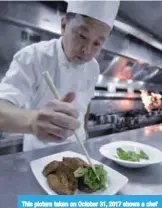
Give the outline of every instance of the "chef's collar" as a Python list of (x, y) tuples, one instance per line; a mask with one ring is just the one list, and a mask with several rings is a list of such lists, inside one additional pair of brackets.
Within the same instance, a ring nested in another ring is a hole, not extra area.
[(83, 69), (85, 68), (85, 64), (81, 65), (75, 64), (71, 62), (68, 60), (66, 55), (63, 49), (62, 42), (62, 37), (60, 37), (58, 41), (59, 45), (58, 44), (59, 48), (58, 46), (59, 54), (59, 60), (58, 60), (61, 64), (62, 65), (66, 66), (67, 68), (74, 67), (80, 69), (78, 68)]

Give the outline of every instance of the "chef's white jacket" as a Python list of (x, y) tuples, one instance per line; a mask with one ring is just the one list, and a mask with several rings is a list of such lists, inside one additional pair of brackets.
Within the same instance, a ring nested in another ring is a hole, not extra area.
[[(76, 65), (72, 63), (69, 63), (63, 51), (61, 42), (62, 38), (58, 39), (53, 39), (49, 41), (43, 41), (26, 47), (19, 51), (15, 54), (8, 70), (5, 76), (2, 80), (0, 84), (0, 99), (8, 100), (20, 108), (38, 109), (43, 107), (48, 101), (53, 100), (53, 96), (48, 87), (42, 75), (42, 72), (47, 70), (53, 79), (53, 81), (57, 88), (62, 97), (63, 96), (70, 91), (76, 92), (76, 97), (73, 103), (78, 109), (80, 113), (79, 119), (81, 123), (81, 126), (78, 132), (83, 140), (87, 137), (85, 136), (84, 123), (84, 119), (87, 109), (89, 103), (94, 94), (94, 90), (97, 80), (99, 73), (99, 66), (96, 60), (94, 59), (82, 65)], [(57, 145), (59, 142), (50, 142), (43, 138), (38, 138), (33, 135), (29, 134), (24, 134), (24, 141), (23, 150), (27, 151), (39, 148), (43, 148), (49, 145)], [(74, 135), (61, 142), (65, 143), (75, 140)]]

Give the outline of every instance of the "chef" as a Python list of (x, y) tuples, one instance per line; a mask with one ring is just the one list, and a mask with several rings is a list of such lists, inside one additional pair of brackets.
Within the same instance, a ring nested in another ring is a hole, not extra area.
[[(68, 142), (75, 140), (74, 132), (76, 129), (80, 137), (84, 140), (86, 137), (85, 125), (87, 122), (87, 113), (89, 104), (94, 94), (94, 89), (99, 73), (99, 66), (95, 58), (99, 53), (111, 30), (119, 8), (119, 1), (69, 1), (67, 12), (66, 16), (61, 19), (61, 32), (62, 34), (60, 39), (54, 39), (33, 44), (22, 49), (15, 54), (8, 70), (5, 76), (0, 83), (0, 128), (2, 132), (16, 133), (20, 133), (24, 134), (24, 139), (23, 150), (27, 151), (39, 148), (44, 148), (50, 145), (55, 145)], [(43, 71), (48, 71), (52, 79), (62, 98), (60, 101), (55, 100), (42, 75)]]

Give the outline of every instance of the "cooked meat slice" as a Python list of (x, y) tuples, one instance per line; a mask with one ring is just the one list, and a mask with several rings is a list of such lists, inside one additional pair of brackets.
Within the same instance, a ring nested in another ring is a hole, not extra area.
[(75, 177), (74, 176), (73, 172), (67, 166), (62, 163), (61, 162), (58, 166), (58, 167), (54, 173), (48, 175), (47, 177), (47, 181), (49, 185), (49, 187), (53, 190), (58, 194), (66, 195), (70, 195), (74, 194), (77, 187), (77, 181)]
[[(55, 174), (50, 174), (47, 176), (47, 180), (49, 187), (57, 193), (59, 192), (58, 187), (62, 186), (61, 185), (60, 181), (57, 175)], [(60, 191), (61, 193), (61, 190)]]
[(46, 176), (55, 171), (56, 171), (57, 168), (60, 162), (58, 161), (53, 161), (51, 162), (44, 167), (43, 171), (43, 175)]
[(67, 166), (72, 170), (72, 172), (76, 171), (79, 167), (88, 167), (89, 166), (86, 162), (79, 158), (75, 157), (71, 158), (72, 157), (63, 157), (63, 163)]
[(63, 164), (65, 163), (60, 163), (56, 172), (56, 174), (59, 174), (59, 172), (64, 172), (66, 174), (68, 182), (69, 182), (69, 186), (71, 189), (75, 189), (76, 191), (77, 185), (77, 180), (74, 176), (74, 174), (70, 168), (67, 166)]
[(47, 176), (47, 180), (50, 188), (58, 194), (63, 195), (70, 195), (74, 194), (74, 191), (72, 189), (68, 188), (68, 184), (67, 186), (68, 183), (66, 177), (64, 173), (60, 173), (60, 175), (52, 174), (50, 174)]

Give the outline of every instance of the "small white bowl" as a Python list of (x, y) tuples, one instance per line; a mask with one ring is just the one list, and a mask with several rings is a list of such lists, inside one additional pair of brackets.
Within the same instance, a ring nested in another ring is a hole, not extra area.
[[(118, 141), (116, 142), (112, 142), (108, 144), (104, 145), (100, 148), (100, 153), (105, 157), (113, 161), (122, 166), (132, 168), (137, 168), (144, 167), (146, 166), (155, 164), (160, 163), (162, 162), (162, 151), (161, 151), (154, 147), (140, 143), (128, 141)], [(139, 152), (141, 150), (142, 150), (148, 155), (149, 159), (147, 160), (140, 160), (139, 162), (129, 161), (123, 160), (116, 157), (117, 155), (116, 149), (118, 148), (121, 148), (126, 151), (131, 150)]]

